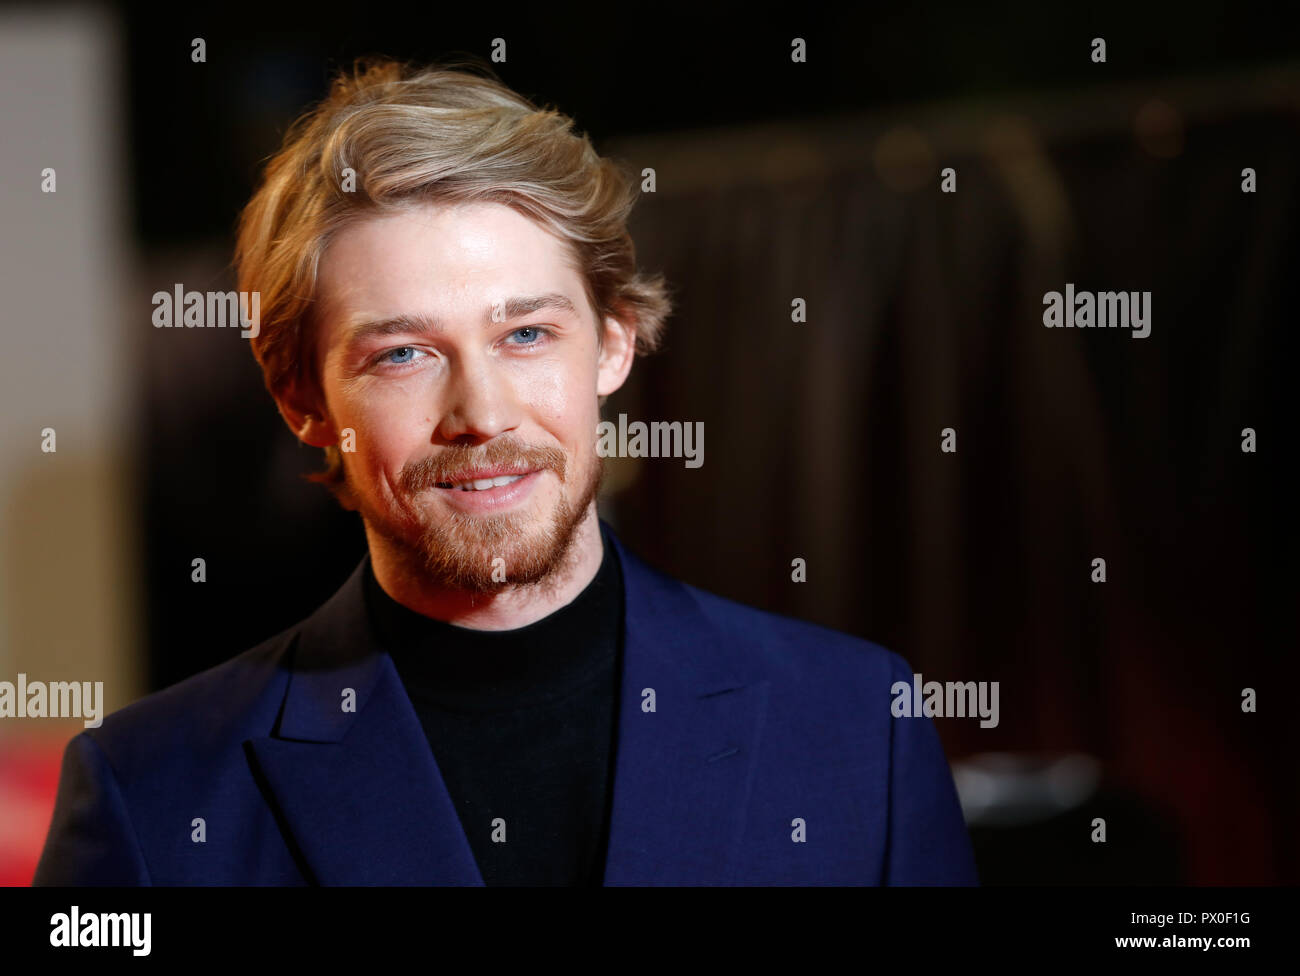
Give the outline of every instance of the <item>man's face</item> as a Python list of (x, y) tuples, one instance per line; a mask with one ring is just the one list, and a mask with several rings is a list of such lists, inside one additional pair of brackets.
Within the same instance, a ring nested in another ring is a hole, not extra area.
[[(575, 531), (591, 510), (602, 471), (596, 448), (598, 398), (621, 385), (631, 358), (620, 354), (630, 336), (610, 319), (603, 351), (597, 340), (597, 322), (563, 244), (523, 215), (499, 203), (424, 205), (350, 224), (331, 241), (320, 264), (317, 360), (329, 436), (339, 438), (350, 495), (368, 526), (436, 585), (472, 592), (543, 581), (563, 565)], [(355, 451), (348, 452), (345, 428), (355, 431)]]

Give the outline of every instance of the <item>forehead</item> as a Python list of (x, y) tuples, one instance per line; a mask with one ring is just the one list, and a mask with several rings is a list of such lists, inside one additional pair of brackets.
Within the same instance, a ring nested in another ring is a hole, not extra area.
[(329, 319), (390, 315), (425, 310), (448, 316), (479, 316), (483, 308), (514, 295), (558, 292), (570, 298), (578, 308), (584, 308), (582, 282), (569, 247), (529, 218), (502, 203), (421, 203), (390, 213), (362, 218), (342, 228), (331, 240), (318, 267), (318, 300)]

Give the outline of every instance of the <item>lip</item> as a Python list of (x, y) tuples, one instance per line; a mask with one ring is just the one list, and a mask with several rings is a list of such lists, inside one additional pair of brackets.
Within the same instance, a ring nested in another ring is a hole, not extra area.
[(543, 471), (524, 472), (506, 469), (476, 469), (456, 475), (456, 482), (483, 478), (516, 475), (523, 475), (519, 479), (509, 484), (478, 491), (467, 491), (432, 486), (429, 490), (451, 507), (467, 513), (494, 513), (513, 507), (523, 502), (533, 491)]
[(534, 472), (529, 469), (502, 467), (482, 467), (460, 471), (446, 479), (443, 483), (458, 484), (468, 481), (507, 476), (526, 475)]

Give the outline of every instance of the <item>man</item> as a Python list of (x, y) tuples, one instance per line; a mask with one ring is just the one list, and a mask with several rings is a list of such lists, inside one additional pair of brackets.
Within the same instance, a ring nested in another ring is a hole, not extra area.
[(597, 517), (599, 404), (625, 381), (636, 353), (653, 349), (670, 305), (662, 280), (639, 275), (626, 225), (635, 184), (554, 111), (541, 111), (485, 74), (373, 62), (336, 81), (328, 99), (291, 129), (242, 219), (237, 249), (241, 290), (261, 293), (262, 319), (252, 347), (284, 419), (302, 442), (325, 449), (330, 467), (318, 477), (363, 518), (370, 553), (335, 596), (304, 622), (227, 662), (121, 710), (68, 745), (55, 815), (35, 880), (42, 884), (974, 884), (972, 851), (938, 737), (929, 719), (892, 718), (890, 686), (912, 674), (900, 657), (859, 639), (744, 607), (667, 578), (638, 560)]

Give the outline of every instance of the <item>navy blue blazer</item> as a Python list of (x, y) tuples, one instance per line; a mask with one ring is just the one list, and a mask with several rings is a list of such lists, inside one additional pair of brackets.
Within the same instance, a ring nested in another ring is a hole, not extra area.
[[(630, 553), (602, 523), (623, 564), (626, 601), (625, 641), (605, 885), (794, 884), (976, 884), (972, 848), (939, 738), (929, 718), (892, 718), (890, 686), (913, 677), (902, 658), (870, 642), (725, 600), (659, 573)], [(483, 885), (476, 863), (416, 714), (388, 654), (378, 649), (363, 599), (364, 560), (339, 591), (307, 620), (239, 656), (124, 708), (72, 739), (64, 755), (55, 813), (33, 883), (52, 885)], [(355, 711), (343, 711), (344, 691), (355, 690)]]

